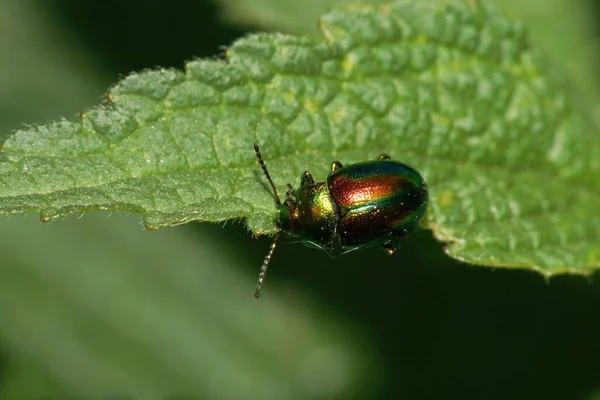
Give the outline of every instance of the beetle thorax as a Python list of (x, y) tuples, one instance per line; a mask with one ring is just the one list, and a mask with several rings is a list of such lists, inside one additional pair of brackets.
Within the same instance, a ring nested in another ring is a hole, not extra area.
[(278, 221), (278, 225), (281, 229), (294, 236), (298, 236), (304, 240), (307, 245), (318, 245), (315, 247), (332, 248), (336, 230), (336, 226), (338, 218), (336, 209), (328, 190), (326, 183), (321, 182), (302, 186), (296, 190), (293, 196), (288, 197), (281, 207)]

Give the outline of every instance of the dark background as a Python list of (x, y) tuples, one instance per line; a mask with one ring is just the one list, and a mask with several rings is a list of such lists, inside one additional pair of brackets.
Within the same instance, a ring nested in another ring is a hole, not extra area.
[[(281, 245), (272, 263), (267, 289), (288, 282), (301, 285), (322, 307), (362, 326), (381, 353), (381, 380), (371, 394), (373, 398), (446, 399), (581, 399), (600, 388), (600, 281), (597, 277), (563, 276), (547, 280), (533, 272), (484, 268), (461, 264), (446, 257), (440, 245), (426, 232), (417, 232), (393, 258), (377, 250), (364, 250), (331, 260), (327, 255), (312, 251), (299, 244)], [(211, 57), (221, 54), (225, 46), (246, 33), (263, 29), (255, 26), (231, 26), (221, 19), (216, 4), (201, 1), (113, 0), (86, 2), (74, 0), (57, 0), (39, 3), (39, 8), (47, 17), (56, 21), (87, 48), (93, 49), (94, 62), (101, 63), (107, 87), (129, 72), (157, 66), (181, 68), (184, 61), (196, 57)], [(240, 223), (224, 227), (205, 224), (182, 226), (190, 235), (209, 234), (218, 238), (229, 251), (239, 253), (252, 262), (247, 264), (249, 274), (255, 274), (270, 243), (269, 239), (251, 240)], [(2, 366), (11, 363), (10, 349), (0, 349), (0, 399), (2, 391)], [(597, 2), (589, 1), (590, 16), (600, 15), (600, 7)], [(4, 374), (4, 382), (12, 377)]]

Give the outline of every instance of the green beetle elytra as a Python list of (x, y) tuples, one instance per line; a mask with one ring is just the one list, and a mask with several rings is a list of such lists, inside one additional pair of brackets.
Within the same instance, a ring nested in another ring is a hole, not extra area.
[(279, 212), (276, 222), (277, 229), (271, 246), (261, 268), (254, 296), (259, 299), (269, 263), (281, 232), (301, 238), (306, 246), (332, 250), (337, 239), (345, 251), (364, 247), (381, 246), (390, 256), (397, 250), (401, 238), (414, 231), (425, 215), (428, 201), (428, 193), (427, 186), (422, 176), (414, 169), (402, 163), (391, 160), (388, 155), (382, 154), (378, 159), (344, 166), (338, 161), (333, 161), (326, 182), (315, 182), (310, 172), (306, 170), (301, 177), (300, 186), (295, 190), (289, 183), (285, 201), (282, 203), (260, 153), (259, 147), (255, 142), (254, 149), (261, 167), (273, 191), (275, 202)]

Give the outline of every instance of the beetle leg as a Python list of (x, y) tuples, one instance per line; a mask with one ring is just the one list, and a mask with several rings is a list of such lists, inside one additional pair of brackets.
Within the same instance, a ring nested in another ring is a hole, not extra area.
[(301, 179), (301, 186), (310, 185), (314, 184), (315, 183), (313, 178), (310, 172), (308, 171), (306, 171), (302, 174)]
[(342, 168), (344, 166), (338, 161), (333, 161), (331, 165), (331, 172), (334, 172)]
[(395, 251), (399, 248), (400, 244), (400, 239), (392, 239), (388, 241), (383, 243), (381, 247), (387, 254), (392, 255), (393, 255)]
[[(288, 183), (287, 185), (286, 198), (291, 201), (295, 201), (295, 191), (291, 184)], [(289, 205), (289, 202), (288, 203)]]
[(391, 157), (387, 154), (383, 153), (377, 158), (380, 160), (389, 160)]

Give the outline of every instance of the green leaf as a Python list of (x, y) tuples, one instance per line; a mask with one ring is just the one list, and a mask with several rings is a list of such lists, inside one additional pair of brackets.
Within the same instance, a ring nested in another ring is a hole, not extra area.
[(331, 12), (320, 20), (324, 38), (261, 34), (238, 40), (227, 52), (227, 60), (198, 60), (187, 64), (185, 72), (160, 70), (131, 75), (111, 89), (107, 106), (83, 113), (81, 123), (63, 121), (18, 133), (6, 142), (0, 165), (0, 213), (41, 211), (43, 221), (73, 212), (96, 210), (132, 210), (142, 213), (148, 229), (194, 221), (218, 221), (242, 217), (255, 234), (273, 233), (276, 208), (253, 154), (252, 143), (258, 141), (275, 182), (282, 193), (287, 182), (297, 183), (303, 170), (310, 170), (319, 181), (324, 179), (333, 158), (348, 163), (374, 158), (383, 151), (421, 171), (429, 184), (431, 199), (428, 225), (453, 257), (476, 264), (534, 269), (546, 275), (566, 272), (587, 273), (599, 266), (600, 218), (594, 213), (600, 201), (600, 147), (597, 130), (585, 119), (583, 105), (572, 96), (569, 82), (528, 38), (523, 24), (503, 17), (489, 3), (469, 2), (435, 8), (402, 1), (379, 8), (364, 6)]
[(499, 8), (510, 15), (518, 16), (527, 26), (533, 38), (550, 54), (561, 62), (570, 74), (575, 83), (579, 86), (583, 94), (588, 95), (591, 101), (598, 102), (598, 89), (600, 85), (598, 70), (598, 52), (597, 37), (594, 33), (597, 28), (594, 24), (589, 12), (591, 5), (584, 1), (554, 0), (549, 8), (547, 0), (497, 0)]
[[(598, 48), (595, 37), (592, 33), (594, 28), (588, 15), (589, 4), (581, 1), (561, 0), (553, 0), (551, 8), (546, 0), (495, 0), (498, 8), (509, 15), (517, 17), (525, 23), (533, 38), (554, 57), (558, 59), (572, 75), (574, 80), (590, 97), (593, 102), (597, 97), (597, 89), (600, 85), (598, 78)], [(233, 23), (244, 24), (261, 28), (299, 34), (318, 34), (315, 21), (323, 14), (335, 7), (356, 3), (371, 4), (377, 6), (384, 4), (386, 0), (307, 0), (300, 2), (296, 0), (223, 0), (219, 2), (222, 8), (224, 18)], [(420, 4), (440, 4), (441, 0), (419, 0)], [(461, 0), (445, 0), (449, 2), (457, 2)]]

